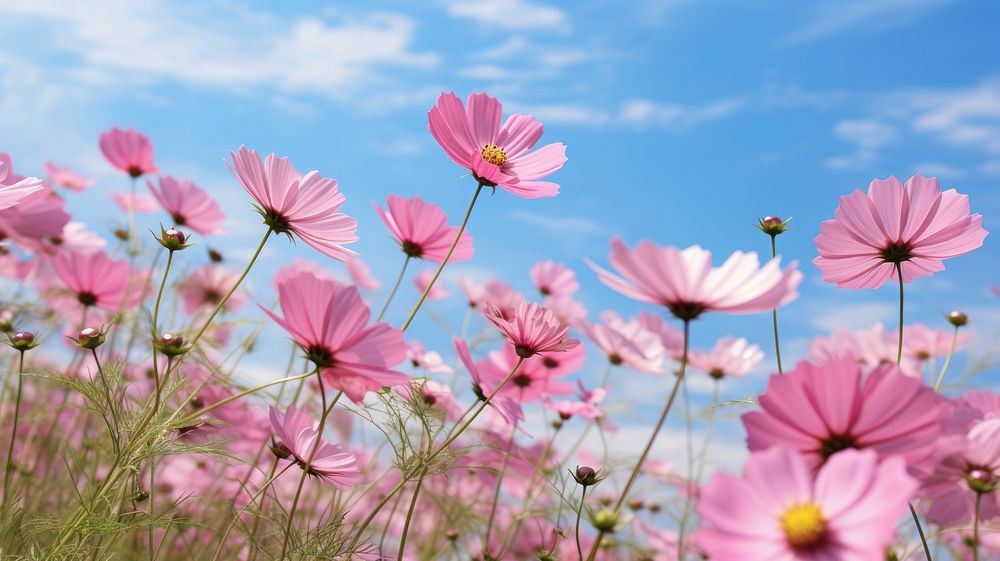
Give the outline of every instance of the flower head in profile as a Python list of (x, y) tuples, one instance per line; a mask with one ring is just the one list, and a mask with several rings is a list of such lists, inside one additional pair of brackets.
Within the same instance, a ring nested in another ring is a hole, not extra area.
[(294, 168), (289, 159), (270, 154), (263, 161), (257, 152), (242, 146), (235, 152), (230, 152), (232, 163), (226, 162), (232, 174), (255, 200), (266, 224), (277, 233), (295, 235), (311, 246), (329, 257), (343, 261), (355, 253), (342, 245), (357, 241), (357, 221), (339, 211), (345, 201), (336, 180), (322, 177), (317, 170), (303, 175)]
[(398, 394), (411, 400), (418, 400), (428, 407), (433, 407), (442, 411), (449, 420), (456, 420), (461, 416), (462, 408), (449, 387), (436, 381), (425, 379), (412, 379), (409, 384), (400, 385), (395, 388)]
[(949, 435), (940, 440), (942, 455), (930, 474), (924, 478), (920, 496), (931, 501), (926, 515), (929, 520), (946, 527), (965, 525), (973, 522), (975, 512), (977, 495), (981, 495), (980, 502), (980, 516), (982, 520), (991, 520), (1000, 514), (1000, 493), (996, 492), (1000, 484), (1000, 419), (993, 418), (974, 423), (968, 431), (962, 434)]
[(428, 351), (419, 341), (413, 340), (408, 343), (407, 357), (414, 368), (423, 368), (429, 372), (444, 373), (452, 373), (453, 369), (445, 363), (440, 354), (435, 351)]
[[(483, 375), (473, 359), (468, 345), (462, 340), (458, 338), (453, 338), (453, 344), (460, 359), (472, 378), (474, 391), (480, 399), (484, 400), (495, 392), (498, 382)], [(488, 403), (508, 425), (515, 427), (519, 426), (525, 419), (522, 407), (517, 401), (501, 395), (497, 395)]]
[(745, 338), (723, 337), (717, 341), (714, 347), (709, 351), (694, 350), (690, 351), (688, 358), (689, 365), (695, 369), (709, 374), (712, 378), (719, 379), (726, 377), (739, 377), (747, 375), (758, 364), (763, 360), (764, 356), (758, 345), (751, 345)]
[(367, 264), (358, 257), (354, 256), (349, 258), (345, 262), (345, 266), (350, 277), (353, 283), (359, 287), (366, 290), (378, 290), (383, 285), (372, 273)]
[(942, 430), (944, 412), (949, 408), (946, 401), (918, 380), (904, 375), (895, 364), (884, 364), (864, 375), (859, 364), (851, 358), (839, 358), (816, 365), (801, 361), (791, 372), (771, 378), (766, 391), (758, 400), (762, 411), (745, 413), (742, 417), (747, 433), (748, 448), (752, 451), (764, 450), (777, 444), (799, 450), (815, 468), (843, 450), (848, 449), (873, 449), (880, 457), (901, 456), (915, 472), (934, 454), (936, 441)]
[[(186, 314), (193, 314), (204, 309), (211, 309), (215, 307), (238, 279), (238, 275), (234, 272), (222, 267), (211, 265), (205, 265), (194, 270), (182, 281), (178, 289), (183, 301), (183, 309)], [(245, 294), (240, 291), (235, 291), (226, 303), (223, 310), (235, 311), (241, 308), (246, 300)]]
[(705, 526), (694, 535), (698, 546), (714, 561), (876, 560), (885, 558), (885, 550), (894, 539), (897, 525), (918, 483), (907, 474), (903, 458), (896, 457), (879, 462), (877, 455), (870, 451), (847, 451), (832, 458), (814, 477), (809, 461), (790, 448), (776, 447), (752, 455), (746, 464), (742, 478), (720, 472), (701, 490), (697, 510)]
[(537, 303), (521, 302), (513, 311), (499, 309), (491, 303), (487, 303), (486, 316), (501, 332), (514, 347), (518, 356), (527, 358), (539, 353), (568, 351), (579, 345), (580, 341), (568, 337), (570, 326), (557, 318), (553, 312)]
[(615, 274), (595, 265), (591, 264), (601, 281), (612, 289), (637, 300), (664, 306), (677, 318), (686, 321), (695, 319), (705, 312), (752, 313), (774, 309), (795, 299), (798, 295), (797, 288), (803, 278), (794, 262), (783, 271), (780, 266), (780, 257), (771, 260), (762, 267), (755, 253), (734, 252), (720, 267), (712, 267), (710, 252), (695, 245), (683, 250), (671, 246), (663, 247), (648, 241), (640, 242), (633, 251), (617, 238), (612, 241), (611, 264), (619, 274)]
[(44, 162), (43, 166), (45, 173), (52, 182), (61, 187), (74, 192), (80, 192), (96, 183), (96, 179), (87, 178), (67, 167), (61, 167), (49, 162)]
[(904, 184), (894, 177), (872, 181), (867, 194), (859, 190), (841, 198), (834, 219), (822, 222), (819, 235), (814, 239), (819, 255), (813, 262), (821, 270), (823, 279), (843, 288), (878, 288), (891, 279), (897, 279), (896, 268), (900, 268), (904, 283), (944, 270), (943, 260), (970, 252), (981, 246), (987, 233), (982, 227), (982, 215), (970, 213), (969, 197), (952, 190), (942, 192), (937, 179), (914, 175)]
[(202, 235), (221, 233), (225, 216), (216, 200), (209, 196), (207, 192), (196, 185), (189, 179), (176, 180), (170, 176), (160, 176), (158, 181), (159, 187), (154, 186), (152, 182), (147, 182), (150, 192), (166, 212), (170, 214), (174, 225), (188, 228)]
[(363, 302), (356, 288), (330, 279), (322, 279), (307, 270), (284, 277), (278, 284), (279, 300), (283, 317), (261, 308), (291, 335), (307, 356), (319, 368), (325, 384), (342, 391), (354, 402), (361, 402), (369, 391), (377, 391), (386, 386), (395, 386), (409, 382), (410, 377), (392, 369), (406, 359), (407, 346), (400, 331), (382, 322), (369, 326), (370, 310)]
[(589, 323), (582, 325), (581, 329), (592, 342), (603, 351), (611, 365), (622, 365), (642, 372), (654, 374), (663, 373), (663, 363), (667, 355), (667, 351), (658, 335), (642, 326), (637, 319), (626, 321), (613, 311), (603, 313), (601, 323)]
[[(409, 257), (420, 258), (440, 263), (446, 256), (458, 232), (458, 228), (447, 225), (447, 215), (436, 205), (424, 202), (419, 196), (407, 198), (391, 194), (387, 200), (388, 211), (373, 203), (374, 208), (383, 222), (400, 245), (402, 251)], [(473, 254), (473, 238), (464, 230), (460, 239), (449, 259), (450, 263), (469, 260)]]
[(156, 208), (156, 203), (154, 199), (149, 196), (142, 194), (132, 194), (124, 193), (112, 193), (112, 198), (120, 209), (127, 212), (146, 213), (153, 212)]
[(363, 482), (363, 476), (355, 456), (337, 445), (325, 441), (318, 431), (318, 423), (305, 413), (290, 405), (284, 413), (271, 406), (269, 410), (271, 425), (275, 438), (273, 446), (277, 453), (284, 455), (303, 469), (309, 468), (307, 473), (320, 478), (343, 490)]
[(534, 151), (530, 151), (542, 135), (543, 125), (530, 116), (518, 113), (511, 115), (501, 126), (502, 106), (496, 99), (484, 93), (469, 94), (466, 105), (452, 92), (440, 94), (436, 104), (428, 113), (430, 132), (449, 157), (458, 165), (471, 171), (474, 177), (484, 185), (497, 186), (515, 195), (526, 198), (552, 197), (559, 193), (559, 184), (540, 180), (560, 169), (566, 160), (566, 145), (559, 143), (549, 144)]
[(83, 307), (96, 307), (111, 311), (117, 311), (121, 308), (130, 309), (136, 306), (142, 300), (145, 281), (148, 273), (135, 273), (126, 260), (111, 260), (104, 251), (63, 251), (52, 258), (52, 266), (59, 282)]
[[(431, 282), (435, 272), (431, 269), (424, 269), (417, 274), (413, 280), (414, 286), (419, 293), (423, 293)], [(427, 298), (431, 300), (441, 300), (446, 298), (452, 294), (446, 287), (440, 278), (433, 285), (428, 293)]]
[(133, 129), (123, 130), (116, 127), (101, 134), (99, 144), (101, 151), (111, 165), (135, 178), (158, 171), (153, 158), (153, 148), (147, 136)]
[(542, 295), (548, 297), (570, 297), (580, 288), (574, 271), (565, 265), (551, 261), (542, 261), (534, 265), (530, 271), (531, 279)]

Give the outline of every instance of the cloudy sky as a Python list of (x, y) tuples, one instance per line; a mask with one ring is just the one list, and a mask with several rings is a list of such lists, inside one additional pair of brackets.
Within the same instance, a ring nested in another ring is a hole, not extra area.
[[(896, 290), (842, 291), (823, 283), (811, 262), (819, 221), (833, 216), (838, 197), (889, 175), (905, 178), (918, 171), (970, 195), (988, 230), (1000, 228), (1000, 39), (994, 31), (1000, 8), (990, 1), (888, 0), (826, 2), (650, 1), (585, 0), (564, 3), (514, 0), (343, 3), (322, 8), (317, 2), (169, 2), (165, 0), (71, 1), (4, 0), (0, 5), (0, 121), (4, 129), (0, 150), (11, 152), (18, 172), (39, 175), (44, 159), (72, 166), (101, 179), (92, 196), (70, 202), (71, 210), (102, 232), (121, 219), (106, 198), (127, 185), (100, 157), (96, 137), (112, 125), (138, 128), (151, 136), (162, 171), (193, 179), (223, 201), (229, 214), (228, 235), (218, 243), (238, 263), (263, 232), (243, 190), (230, 178), (222, 159), (240, 144), (289, 156), (297, 167), (338, 178), (348, 199), (346, 211), (362, 220), (358, 249), (385, 282), (394, 276), (402, 258), (370, 207), (390, 193), (419, 194), (458, 216), (471, 196), (472, 182), (444, 156), (426, 130), (426, 112), (441, 91), (488, 91), (510, 110), (532, 113), (546, 124), (545, 140), (566, 142), (570, 160), (557, 177), (563, 192), (555, 199), (528, 201), (500, 192), (477, 207), (471, 224), (478, 254), (453, 274), (501, 275), (527, 291), (527, 268), (540, 259), (556, 259), (579, 268), (585, 301), (593, 316), (611, 306), (627, 313), (642, 308), (598, 284), (582, 263), (585, 257), (606, 264), (610, 236), (678, 245), (702, 244), (721, 257), (736, 249), (767, 251), (767, 240), (751, 227), (758, 215), (793, 217), (793, 230), (778, 240), (787, 259), (797, 259), (806, 274), (802, 299), (781, 311), (789, 355), (802, 352), (810, 336), (836, 328), (895, 321)], [(970, 311), (981, 335), (1000, 331), (1000, 302), (988, 289), (1000, 280), (995, 234), (980, 252), (947, 262), (947, 271), (908, 286), (910, 318), (942, 326), (940, 314), (956, 307)], [(704, 347), (725, 333), (748, 337), (769, 350), (769, 317), (710, 317), (696, 324), (695, 343)], [(262, 273), (296, 255), (321, 259), (314, 251), (277, 241), (265, 252)], [(388, 317), (398, 321), (416, 296), (409, 283)], [(260, 300), (270, 299), (266, 273), (251, 279)], [(434, 305), (440, 314), (460, 313), (458, 300)], [(762, 378), (732, 395), (759, 390)]]

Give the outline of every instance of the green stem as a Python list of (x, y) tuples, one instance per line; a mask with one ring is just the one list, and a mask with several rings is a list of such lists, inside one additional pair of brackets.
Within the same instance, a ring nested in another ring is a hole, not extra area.
[(5, 507), (9, 498), (9, 486), (12, 473), (12, 467), (15, 465), (13, 460), (14, 444), (16, 440), (23, 384), (23, 375), (24, 351), (20, 351), (19, 358), (18, 378), (14, 416), (11, 427), (11, 436), (6, 458), (4, 473), (3, 490), (2, 507)]
[(205, 407), (179, 420), (175, 421), (175, 426), (184, 426), (204, 415), (212, 411), (248, 395), (252, 394), (272, 386), (298, 380), (302, 380), (313, 375), (313, 371), (298, 375), (281, 378), (249, 389), (221, 400), (211, 405)]
[(901, 263), (895, 263), (896, 274), (898, 278), (899, 286), (899, 313), (898, 336), (897, 365), (901, 364), (903, 350), (904, 330), (904, 285), (901, 267)]
[(457, 246), (466, 228), (474, 206), (485, 184), (480, 182), (469, 205), (455, 238), (447, 253), (416, 304), (407, 319), (400, 329), (405, 332), (411, 323), (447, 264), (453, 252)]
[(112, 441), (115, 454), (119, 454), (119, 431), (120, 423), (112, 396), (112, 393), (104, 375), (102, 366), (97, 353), (96, 348), (91, 348), (92, 355), (95, 361), (98, 372), (98, 376), (104, 389), (107, 402), (112, 417), (113, 425), (109, 424), (106, 417), (104, 419), (105, 423), (108, 427)]
[(973, 538), (972, 547), (973, 561), (979, 561), (980, 557), (979, 552), (980, 551), (979, 544), (979, 534), (980, 516), (982, 493), (977, 492), (975, 506), (973, 528)]
[(582, 511), (584, 506), (587, 488), (585, 485), (582, 489), (581, 499), (576, 513), (575, 532), (575, 538), (579, 559), (579, 561), (583, 561), (583, 554), (580, 539), (580, 527)]
[(509, 464), (511, 451), (516, 433), (516, 427), (511, 429), (511, 434), (508, 440), (504, 457), (501, 467), (497, 477), (497, 481), (490, 512), (486, 527), (486, 532), (484, 538), (483, 552), (485, 556), (491, 557), (489, 545), (496, 513), (502, 488), (502, 484)]
[(927, 561), (932, 561), (932, 557), (929, 545), (916, 511), (911, 501), (908, 505), (911, 515), (916, 527)]
[[(783, 370), (781, 358), (780, 344), (777, 313), (777, 307), (772, 310), (772, 319), (774, 339), (775, 353), (778, 373), (783, 375)], [(776, 258), (776, 235), (771, 235), (771, 251), (772, 259)]]
[(408, 533), (419, 495), (426, 473), (426, 469), (424, 469), (418, 478), (409, 506), (405, 520), (403, 529), (397, 554), (397, 558), (401, 560), (404, 559), (404, 554)]
[(152, 357), (155, 387), (155, 393), (154, 410), (158, 410), (160, 405), (162, 387), (160, 382), (157, 352), (157, 345), (159, 337), (158, 319), (163, 294), (172, 262), (174, 250), (169, 250), (167, 262), (164, 271), (158, 290), (153, 312), (152, 323)]
[(404, 277), (408, 264), (412, 258), (407, 254), (398, 276), (387, 299), (376, 318), (376, 322), (381, 321), (396, 293)]
[[(653, 432), (631, 474), (623, 491), (614, 506), (614, 512), (619, 512), (639, 474), (644, 463), (659, 433), (663, 426), (675, 400), (685, 375), (689, 347), (690, 331), (690, 320), (684, 320), (684, 331), (683, 351), (676, 381), (661, 413)], [(598, 535), (588, 555), (588, 561), (592, 561), (595, 557), (600, 544), (606, 532), (602, 531)]]
[(959, 326), (955, 326), (948, 353), (943, 364), (942, 368), (939, 373), (934, 386), (935, 392), (939, 391), (944, 379), (945, 375), (949, 368), (951, 360), (956, 348), (959, 332)]

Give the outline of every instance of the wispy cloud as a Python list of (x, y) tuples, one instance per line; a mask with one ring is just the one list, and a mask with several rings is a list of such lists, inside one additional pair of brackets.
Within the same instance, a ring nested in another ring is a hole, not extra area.
[(512, 219), (540, 228), (555, 236), (561, 237), (578, 238), (582, 236), (602, 236), (608, 233), (607, 228), (592, 218), (581, 216), (556, 216), (525, 210), (517, 210), (510, 213)]
[(834, 135), (855, 146), (854, 151), (849, 154), (828, 158), (825, 163), (829, 167), (835, 169), (862, 169), (871, 165), (878, 157), (878, 149), (891, 143), (898, 138), (898, 132), (896, 128), (878, 120), (844, 120), (837, 123), (834, 127)]
[(705, 104), (686, 104), (645, 99), (631, 99), (621, 102), (617, 109), (606, 110), (586, 105), (573, 103), (561, 104), (557, 103), (518, 105), (519, 109), (532, 114), (546, 122), (600, 127), (615, 126), (633, 129), (660, 129), (687, 130), (709, 121), (718, 120), (732, 115), (745, 107), (746, 103), (740, 97), (709, 102)]
[(854, 0), (846, 2), (818, 3), (802, 3), (806, 7), (798, 27), (779, 37), (775, 42), (776, 47), (792, 47), (848, 33), (861, 31), (865, 32), (880, 31), (905, 26), (913, 23), (934, 9), (950, 2), (952, 0)]
[(567, 31), (569, 27), (569, 18), (565, 11), (556, 7), (526, 0), (453, 0), (447, 4), (448, 13), (453, 17), (472, 20), (485, 25), (517, 30), (550, 30)]
[(896, 305), (886, 302), (865, 302), (861, 303), (841, 304), (834, 303), (812, 306), (814, 312), (810, 314), (812, 326), (824, 332), (831, 332), (838, 329), (861, 329), (877, 323), (890, 323), (897, 310)]

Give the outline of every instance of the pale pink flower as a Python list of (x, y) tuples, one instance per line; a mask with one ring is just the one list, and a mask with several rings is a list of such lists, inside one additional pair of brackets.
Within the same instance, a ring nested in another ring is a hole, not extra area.
[[(947, 355), (951, 346), (954, 335), (952, 330), (933, 329), (922, 324), (905, 325), (903, 354), (919, 361), (943, 357)], [(955, 341), (955, 349), (959, 349), (968, 343), (970, 339), (970, 334), (963, 332), (959, 332)]]
[(929, 499), (931, 503), (927, 511), (928, 520), (946, 527), (972, 524), (977, 494), (982, 494), (980, 509), (981, 520), (989, 520), (1000, 515), (1000, 493), (995, 492), (1000, 483), (1000, 419), (987, 419), (974, 424), (966, 434), (945, 437), (941, 441), (942, 457), (928, 476), (924, 478), (920, 497)]
[(327, 281), (335, 281), (339, 282), (334, 274), (329, 270), (322, 267), (314, 261), (296, 258), (289, 263), (278, 268), (272, 280), (272, 284), (276, 290), (287, 280), (303, 272), (309, 272), (319, 279)]
[(128, 212), (147, 213), (152, 212), (156, 210), (156, 202), (152, 197), (142, 194), (120, 193), (112, 193), (112, 198), (117, 205), (124, 211)]
[(697, 509), (705, 526), (695, 534), (695, 542), (714, 561), (802, 561), (839, 560), (870, 561), (884, 559), (886, 549), (895, 537), (896, 528), (918, 483), (906, 473), (903, 458), (890, 458), (879, 463), (877, 455), (870, 451), (847, 451), (832, 458), (814, 478), (809, 461), (791, 449), (778, 447), (751, 455), (741, 477), (718, 473), (702, 490)]
[(176, 180), (170, 176), (159, 176), (159, 188), (155, 187), (152, 182), (147, 182), (148, 188), (164, 210), (170, 215), (175, 226), (185, 227), (202, 235), (208, 235), (222, 232), (225, 216), (220, 207), (219, 203), (189, 179)]
[[(849, 357), (866, 366), (873, 367), (887, 363), (895, 363), (898, 351), (898, 332), (885, 330), (883, 324), (876, 324), (869, 328), (855, 331), (839, 330), (827, 337), (816, 337), (809, 346), (809, 358), (812, 362), (819, 363), (838, 357)], [(905, 352), (899, 365), (903, 373), (914, 378), (921, 378), (921, 362)]]
[(581, 416), (588, 419), (593, 419), (599, 417), (602, 413), (599, 408), (592, 403), (584, 401), (556, 400), (546, 399), (542, 402), (546, 408), (554, 412), (564, 421), (571, 419), (574, 416)]
[(640, 242), (634, 250), (630, 250), (617, 238), (612, 241), (611, 263), (621, 277), (591, 263), (601, 281), (616, 291), (640, 301), (661, 305), (669, 309), (674, 316), (685, 321), (694, 320), (707, 310), (734, 313), (750, 313), (770, 310), (794, 300), (798, 295), (797, 288), (802, 278), (794, 262), (782, 272), (779, 257), (771, 260), (761, 267), (756, 253), (735, 252), (718, 269), (711, 266), (711, 253), (697, 246), (681, 250), (675, 247), (662, 247), (648, 241)]
[(463, 410), (449, 387), (433, 380), (425, 379), (412, 379), (409, 384), (396, 386), (395, 391), (407, 399), (415, 400), (419, 399), (426, 405), (440, 408), (445, 414), (446, 418), (453, 421), (459, 419)]
[(42, 191), (44, 187), (40, 179), (33, 177), (23, 177), (15, 176), (12, 171), (10, 158), (5, 154), (0, 153), (0, 211), (9, 208), (21, 202), (31, 195)]
[(67, 167), (61, 167), (49, 162), (44, 162), (43, 166), (45, 173), (52, 182), (68, 190), (76, 192), (81, 192), (96, 183), (96, 179), (87, 178)]
[(72, 294), (79, 304), (85, 307), (93, 306), (110, 311), (117, 311), (122, 307), (127, 310), (135, 307), (143, 298), (143, 289), (148, 272), (133, 271), (126, 260), (111, 260), (104, 251), (67, 251), (57, 254), (52, 260), (52, 266), (61, 285)]
[(444, 373), (452, 373), (453, 369), (444, 362), (440, 354), (434, 351), (427, 351), (419, 341), (413, 340), (408, 343), (407, 357), (415, 368), (423, 368), (429, 372)]
[[(424, 202), (420, 197), (406, 198), (391, 194), (387, 199), (388, 212), (373, 202), (373, 206), (383, 222), (400, 245), (403, 252), (410, 257), (427, 259), (439, 263), (443, 261), (458, 233), (458, 227), (448, 226), (446, 214), (437, 205)], [(460, 239), (449, 259), (449, 262), (458, 262), (470, 259), (474, 253), (472, 237), (464, 230)]]
[(14, 172), (11, 158), (8, 154), (0, 153), (0, 239), (8, 238), (22, 245), (43, 239), (59, 235), (70, 219), (70, 215), (64, 211), (65, 202), (37, 178), (20, 176)]
[(679, 329), (669, 325), (665, 319), (657, 315), (647, 312), (640, 312), (636, 317), (636, 321), (646, 329), (657, 334), (660, 338), (661, 342), (671, 357), (680, 360), (683, 354), (684, 342), (684, 333)]
[(751, 345), (745, 338), (723, 337), (717, 341), (714, 347), (709, 351), (691, 350), (688, 357), (689, 366), (705, 373), (716, 379), (720, 379), (727, 376), (740, 377), (749, 374), (753, 368), (763, 360), (764, 356), (758, 345)]
[(549, 296), (543, 301), (543, 305), (554, 312), (561, 320), (571, 325), (577, 325), (585, 321), (588, 313), (586, 307), (580, 302), (571, 297), (563, 297)]
[(551, 261), (544, 261), (535, 264), (530, 271), (530, 275), (535, 285), (543, 296), (566, 297), (572, 296), (580, 287), (574, 271), (565, 265)]
[(319, 477), (343, 491), (364, 481), (356, 457), (339, 446), (325, 441), (319, 433), (317, 422), (303, 412), (296, 410), (294, 406), (289, 406), (283, 414), (271, 405), (269, 412), (272, 428), (276, 437), (276, 441), (273, 446), (289, 456), (296, 464), (304, 470), (308, 464), (308, 474)]
[[(213, 265), (205, 265), (192, 271), (181, 281), (178, 290), (183, 300), (183, 309), (186, 314), (193, 314), (204, 309), (214, 309), (225, 295), (232, 287), (238, 278), (238, 274), (225, 268)], [(246, 300), (245, 294), (240, 291), (235, 291), (226, 303), (223, 310), (232, 311), (239, 310), (244, 304)]]
[(381, 288), (382, 284), (372, 273), (370, 268), (358, 257), (354, 256), (349, 258), (345, 262), (345, 266), (350, 277), (353, 283), (363, 289), (370, 290), (377, 290)]
[(884, 364), (863, 377), (860, 365), (852, 359), (840, 358), (817, 365), (801, 361), (792, 371), (771, 377), (766, 392), (757, 399), (762, 411), (745, 413), (742, 417), (747, 433), (748, 449), (756, 451), (779, 445), (799, 450), (815, 468), (819, 466), (844, 449), (872, 449), (881, 457), (902, 456), (913, 470), (918, 470), (934, 453), (936, 441), (943, 429), (943, 418), (948, 406), (946, 401), (919, 381), (903, 374), (895, 364)]
[(459, 287), (464, 294), (467, 302), (470, 308), (478, 309), (485, 300), (486, 294), (486, 287), (469, 277), (461, 277), (458, 281)]
[(430, 131), (449, 157), (460, 166), (471, 171), (474, 177), (484, 185), (498, 186), (515, 195), (527, 198), (551, 197), (559, 193), (559, 184), (539, 180), (559, 170), (566, 160), (566, 146), (560, 143), (549, 144), (533, 152), (528, 152), (541, 138), (543, 126), (531, 116), (513, 113), (501, 127), (502, 106), (498, 101), (484, 93), (469, 94), (466, 108), (453, 92), (441, 94), (436, 104), (428, 114)]
[(329, 257), (342, 261), (356, 254), (342, 245), (357, 241), (357, 221), (339, 211), (345, 200), (336, 180), (322, 177), (318, 171), (311, 171), (303, 176), (292, 165), (289, 159), (270, 154), (263, 161), (257, 152), (242, 146), (235, 152), (230, 152), (232, 164), (226, 163), (233, 175), (256, 201), (266, 224), (277, 233), (294, 234), (306, 243)]
[(512, 312), (498, 308), (491, 303), (487, 303), (486, 316), (501, 332), (514, 347), (519, 357), (526, 358), (539, 353), (568, 351), (579, 345), (580, 341), (568, 337), (569, 325), (557, 318), (553, 312), (536, 303), (521, 302)]
[(943, 260), (970, 252), (980, 247), (987, 233), (982, 227), (982, 215), (970, 215), (969, 197), (952, 190), (942, 192), (937, 179), (914, 175), (904, 184), (894, 177), (871, 181), (867, 195), (859, 190), (841, 198), (834, 219), (822, 222), (819, 235), (814, 238), (819, 254), (813, 262), (821, 270), (823, 279), (843, 288), (878, 288), (891, 279), (897, 280), (896, 267), (901, 267), (904, 283), (944, 270)]
[(154, 162), (152, 145), (146, 135), (133, 129), (123, 130), (116, 127), (101, 134), (99, 144), (101, 151), (111, 165), (135, 178), (145, 174), (156, 173), (158, 170)]
[[(414, 278), (413, 282), (418, 292), (422, 294), (430, 283), (434, 275), (434, 270), (426, 269), (418, 273)], [(445, 287), (440, 278), (435, 282), (427, 296), (429, 300), (439, 300), (447, 298), (451, 293)]]
[(283, 318), (262, 307), (265, 312), (288, 332), (320, 370), (323, 379), (330, 387), (343, 391), (353, 402), (361, 402), (367, 393), (408, 382), (410, 377), (392, 369), (406, 358), (407, 347), (401, 332), (383, 322), (368, 326), (371, 310), (363, 303), (356, 287), (320, 278), (309, 272), (301, 272), (284, 280), (277, 286)]
[(667, 352), (657, 334), (644, 328), (636, 319), (626, 321), (613, 311), (607, 311), (602, 316), (602, 322), (584, 324), (579, 327), (593, 343), (604, 352), (611, 365), (622, 365), (645, 373), (658, 374), (663, 373), (663, 363), (667, 356)]
[[(481, 373), (477, 364), (473, 359), (468, 345), (462, 340), (458, 338), (453, 338), (453, 344), (460, 359), (472, 378), (474, 391), (482, 402), (495, 392), (498, 382), (486, 377)], [(518, 427), (525, 419), (523, 411), (519, 403), (512, 399), (498, 394), (487, 402), (509, 426)]]
[[(568, 369), (550, 368), (545, 364), (545, 355), (539, 354), (523, 361), (521, 366), (501, 391), (501, 395), (510, 397), (521, 403), (525, 403), (548, 399), (554, 396), (573, 394), (574, 384), (557, 379), (569, 374)], [(490, 352), (487, 359), (478, 363), (479, 370), (483, 375), (498, 384), (512, 371), (519, 361), (519, 356), (512, 345), (505, 345), (501, 350)], [(548, 356), (560, 355), (560, 352), (550, 352)]]

